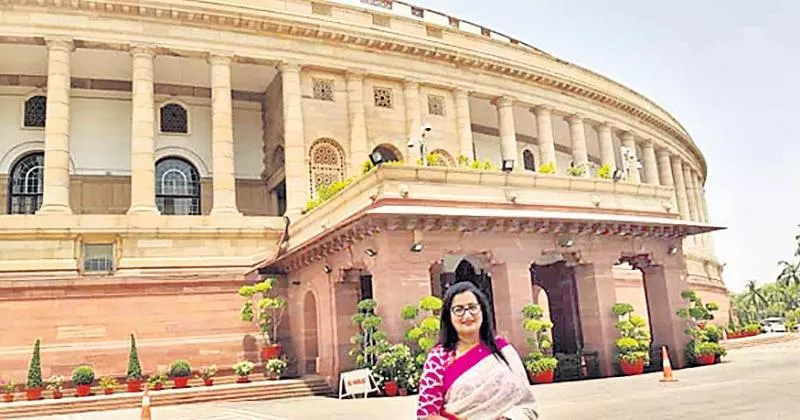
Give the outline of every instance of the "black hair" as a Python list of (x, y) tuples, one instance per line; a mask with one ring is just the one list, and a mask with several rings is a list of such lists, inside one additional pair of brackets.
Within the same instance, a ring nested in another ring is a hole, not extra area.
[(510, 365), (495, 343), (495, 327), (493, 314), (489, 309), (489, 304), (486, 295), (475, 285), (471, 282), (467, 281), (463, 281), (455, 284), (448, 288), (443, 300), (443, 304), (439, 337), (439, 343), (447, 351), (451, 351), (455, 350), (458, 339), (458, 335), (453, 324), (451, 311), (454, 297), (465, 292), (471, 292), (476, 298), (481, 308), (482, 316), (482, 322), (479, 331), (479, 340), (488, 346), (494, 356), (499, 358), (508, 365)]

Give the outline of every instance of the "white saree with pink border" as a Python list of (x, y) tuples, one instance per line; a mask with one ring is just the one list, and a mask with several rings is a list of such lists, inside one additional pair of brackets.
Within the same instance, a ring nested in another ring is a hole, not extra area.
[(431, 350), (426, 361), (420, 383), (417, 419), (423, 419), (437, 415), (450, 419), (469, 420), (535, 420), (539, 418), (535, 399), (527, 377), (527, 373), (517, 352), (505, 339), (499, 338), (495, 342), (509, 365), (492, 354), (488, 346), (482, 343), (455, 359), (455, 352), (447, 352), (440, 345)]

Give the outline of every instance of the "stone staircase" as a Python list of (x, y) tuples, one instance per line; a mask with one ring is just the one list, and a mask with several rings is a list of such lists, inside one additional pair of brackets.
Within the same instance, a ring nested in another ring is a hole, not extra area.
[[(149, 394), (152, 406), (159, 406), (206, 402), (263, 400), (322, 395), (327, 397), (332, 391), (323, 377), (314, 376), (276, 381), (260, 380), (252, 378), (253, 382), (244, 384), (235, 384), (235, 377), (215, 377), (214, 385), (206, 388), (200, 380), (191, 380), (189, 388), (173, 389), (166, 387), (160, 391), (151, 390)], [(15, 401), (11, 403), (0, 402), (0, 419), (87, 412), (141, 407), (142, 392), (134, 393), (124, 392), (124, 384), (119, 391), (110, 395), (104, 395), (99, 387), (92, 388), (93, 395), (79, 398), (74, 397), (74, 389), (65, 389), (63, 399), (53, 400), (48, 391), (43, 392), (44, 399), (36, 401), (25, 401), (24, 393), (15, 393)]]

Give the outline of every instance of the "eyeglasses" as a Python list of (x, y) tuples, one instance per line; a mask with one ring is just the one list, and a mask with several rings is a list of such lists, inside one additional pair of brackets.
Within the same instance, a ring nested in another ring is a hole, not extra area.
[(467, 311), (474, 316), (478, 315), (481, 311), (480, 305), (476, 304), (470, 304), (466, 306), (459, 305), (451, 307), (451, 312), (458, 317), (463, 317)]

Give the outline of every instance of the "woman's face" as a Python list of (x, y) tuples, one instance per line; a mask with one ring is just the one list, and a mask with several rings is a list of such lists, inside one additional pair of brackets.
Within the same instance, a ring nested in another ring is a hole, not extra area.
[(451, 309), (451, 316), (452, 322), (457, 333), (461, 337), (468, 335), (474, 335), (478, 333), (483, 321), (481, 307), (476, 296), (472, 292), (466, 291), (453, 297)]

